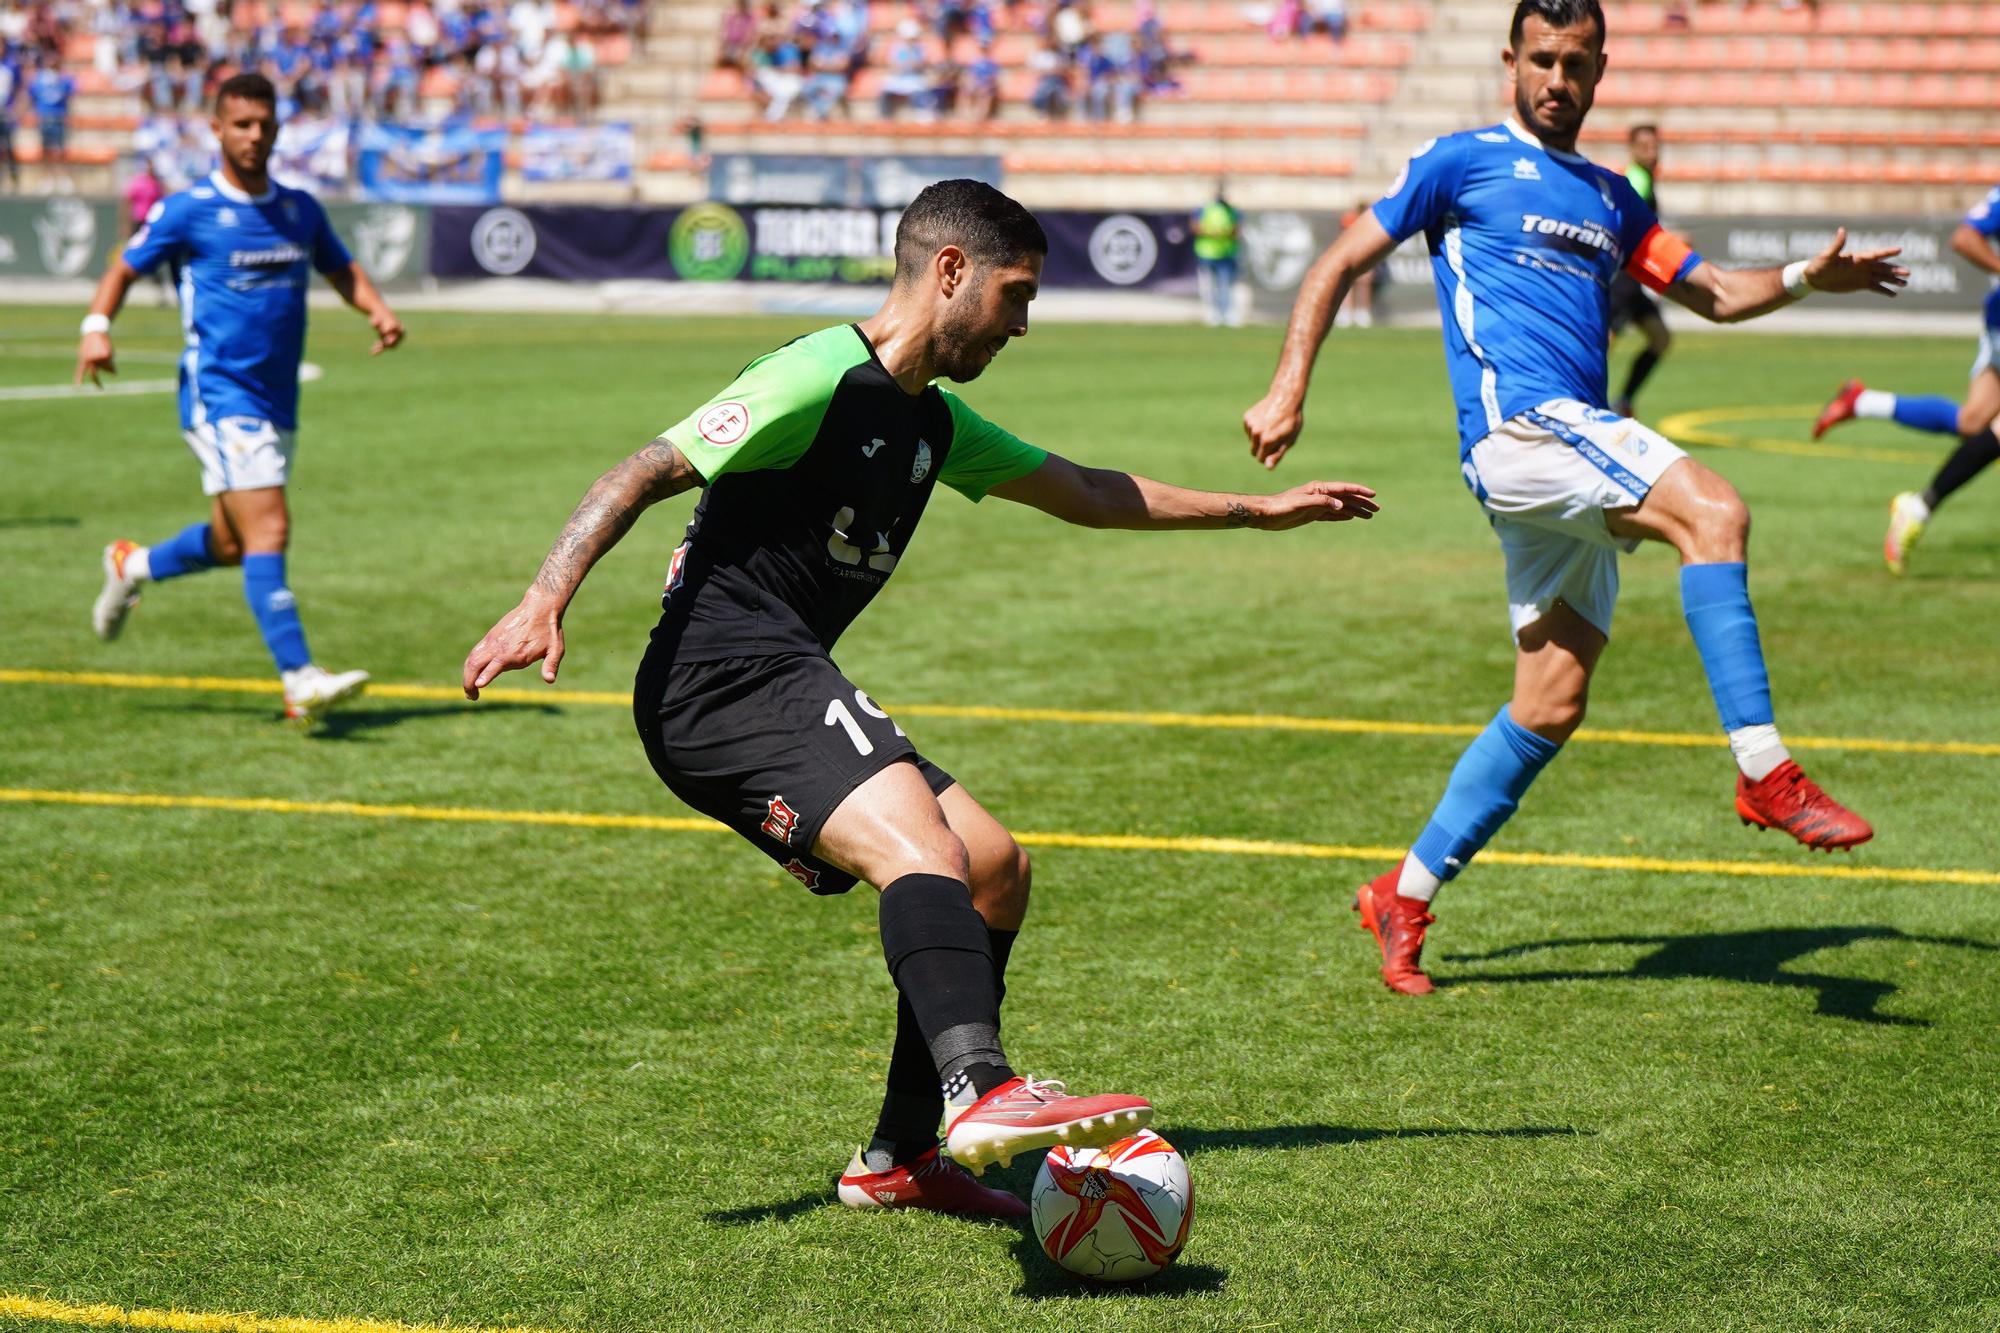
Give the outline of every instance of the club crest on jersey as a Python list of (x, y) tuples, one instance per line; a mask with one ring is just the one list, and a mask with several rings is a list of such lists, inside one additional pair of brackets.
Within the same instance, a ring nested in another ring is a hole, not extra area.
[(1516, 180), (1541, 180), (1538, 164), (1531, 159), (1523, 157), (1515, 160), (1513, 164), (1513, 175)]
[(788, 846), (797, 829), (800, 815), (786, 803), (781, 795), (773, 795), (767, 802), (767, 815), (761, 826), (763, 833)]
[(697, 432), (706, 442), (718, 447), (729, 447), (738, 443), (747, 435), (752, 415), (746, 405), (739, 401), (727, 401), (710, 406), (696, 421)]
[(682, 586), (685, 574), (685, 565), (691, 542), (683, 542), (672, 553), (664, 587), (664, 595), (670, 595)]
[(216, 217), (218, 225), (225, 227), (235, 227), (238, 222), (238, 216), (232, 208), (224, 207), (217, 212)]
[(919, 439), (912, 468), (911, 477), (912, 484), (921, 482), (929, 473), (932, 460), (932, 452), (927, 442)]
[(806, 865), (798, 858), (794, 857), (781, 868), (809, 890), (817, 892), (820, 886), (820, 872)]

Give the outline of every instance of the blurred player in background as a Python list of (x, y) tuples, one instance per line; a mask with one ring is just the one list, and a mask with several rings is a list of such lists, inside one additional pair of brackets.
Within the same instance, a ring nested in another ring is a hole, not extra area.
[(179, 374), (182, 436), (201, 464), (210, 517), (151, 547), (117, 540), (103, 552), (104, 584), (93, 609), (93, 627), (104, 640), (117, 637), (145, 585), (225, 565), (242, 565), (246, 598), (282, 679), (287, 717), (308, 722), (364, 688), (366, 671), (329, 672), (313, 663), (286, 574), (289, 522), (286, 488), (294, 447), (300, 364), (306, 329), (309, 270), (317, 270), (376, 331), (375, 354), (398, 346), (404, 337), (401, 323), (335, 234), (323, 208), (310, 194), (273, 183), (266, 169), (278, 132), (274, 87), (263, 75), (241, 74), (220, 85), (212, 125), (220, 146), (221, 166), (208, 179), (157, 203), (121, 257), (110, 264), (83, 323), (75, 381), (116, 370), (109, 328), (133, 283), (157, 265), (170, 264), (177, 277), (186, 345)]
[(806, 336), (752, 362), (722, 393), (600, 478), (575, 511), (523, 599), (467, 655), (462, 684), (471, 698), (505, 671), (539, 663), (551, 683), (564, 654), (561, 619), (587, 572), (651, 504), (698, 486), (706, 490), (667, 571), (662, 617), (635, 680), (634, 715), (654, 770), (681, 800), (732, 828), (815, 894), (841, 894), (863, 880), (878, 887), (881, 944), (900, 1002), (884, 1101), (872, 1142), (857, 1152), (837, 1187), (840, 1201), (855, 1208), (911, 1207), (1019, 1218), (1027, 1206), (1010, 1193), (981, 1186), (963, 1170), (1058, 1142), (1101, 1147), (1150, 1121), (1152, 1107), (1138, 1097), (1071, 1097), (1060, 1083), (1018, 1077), (999, 1044), (1005, 968), (1028, 905), (1029, 861), (1010, 833), (951, 777), (916, 751), (899, 726), (831, 660), (831, 646), (888, 581), (939, 483), (976, 502), (990, 493), (1083, 526), (1134, 529), (1286, 528), (1371, 515), (1372, 491), (1344, 483), (1311, 482), (1276, 496), (1215, 495), (1078, 465), (1019, 441), (934, 382), (974, 380), (1012, 338), (1024, 336), (1048, 245), (1040, 224), (1016, 202), (981, 182), (954, 179), (926, 187), (900, 217), (895, 279), (885, 303), (871, 319)]
[(1241, 322), (1237, 309), (1237, 287), (1239, 268), (1241, 214), (1227, 199), (1224, 182), (1218, 182), (1213, 199), (1197, 210), (1192, 220), (1193, 246), (1197, 267), (1198, 283), (1208, 326), (1238, 326)]
[[(132, 236), (144, 226), (154, 207), (164, 199), (167, 193), (152, 165), (149, 154), (141, 153), (136, 156), (134, 170), (122, 189), (123, 206), (120, 215), (119, 250), (128, 245)], [(170, 266), (162, 264), (154, 269), (151, 276), (156, 289), (156, 303), (162, 307), (173, 305), (176, 298)]]
[(1591, 677), (1608, 640), (1618, 588), (1618, 554), (1651, 539), (1680, 551), (1682, 604), (1737, 766), (1735, 811), (1747, 823), (1781, 829), (1811, 848), (1849, 847), (1873, 836), (1868, 824), (1827, 796), (1791, 759), (1775, 726), (1764, 657), (1747, 585), (1748, 508), (1727, 481), (1645, 426), (1605, 410), (1608, 287), (1621, 269), (1711, 321), (1740, 321), (1784, 307), (1815, 290), (1892, 292), (1908, 275), (1886, 261), (1895, 251), (1844, 255), (1844, 231), (1822, 255), (1778, 270), (1722, 271), (1665, 231), (1625, 177), (1585, 161), (1573, 149), (1605, 68), (1603, 14), (1596, 0), (1520, 0), (1504, 60), (1514, 88), (1514, 115), (1501, 124), (1425, 143), (1383, 200), (1332, 244), (1305, 279), (1271, 389), (1244, 417), (1253, 456), (1274, 467), (1299, 438), (1311, 365), (1354, 274), (1379, 264), (1404, 238), (1423, 232), (1431, 254), (1461, 435), (1460, 472), (1501, 542), (1517, 657), (1513, 699), (1461, 756), (1434, 815), (1401, 864), (1360, 889), (1355, 905), (1381, 945), (1384, 982), (1405, 994), (1433, 989), (1418, 964), (1431, 901), (1506, 822), (1537, 775), (1581, 723)]
[[(1622, 417), (1633, 417), (1635, 396), (1671, 346), (1671, 336), (1659, 307), (1638, 280), (1622, 269), (1614, 276), (1610, 290), (1611, 329), (1614, 337), (1629, 326), (1637, 328), (1647, 343), (1628, 369), (1623, 388), (1612, 404), (1612, 410)], [(1633, 125), (1628, 135), (1630, 160), (1624, 175), (1640, 199), (1657, 218), (1659, 210), (1655, 182), (1661, 153), (1658, 128), (1650, 124)]]
[(1983, 325), (1966, 398), (1962, 404), (1940, 396), (1909, 396), (1868, 389), (1857, 379), (1847, 381), (1821, 413), (1812, 431), (1815, 440), (1839, 423), (1855, 418), (1891, 420), (1919, 431), (1959, 436), (1960, 443), (1923, 492), (1902, 492), (1892, 499), (1883, 555), (1890, 570), (1899, 576), (1939, 504), (2000, 457), (2000, 442), (1993, 427), (2000, 414), (2000, 300), (2000, 252), (1996, 252), (1996, 238), (2000, 238), (2000, 187), (1995, 188), (1960, 222), (1951, 239), (1953, 249), (1975, 267), (1994, 276), (1983, 310)]

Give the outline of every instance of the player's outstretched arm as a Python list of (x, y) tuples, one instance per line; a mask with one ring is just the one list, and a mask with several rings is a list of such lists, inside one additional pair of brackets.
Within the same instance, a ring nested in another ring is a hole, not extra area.
[(1889, 262), (1901, 252), (1897, 247), (1857, 253), (1844, 252), (1847, 230), (1840, 228), (1826, 249), (1810, 260), (1778, 268), (1729, 271), (1704, 262), (1666, 289), (1666, 296), (1714, 323), (1742, 322), (1780, 309), (1814, 292), (1843, 293), (1869, 291), (1892, 299), (1907, 282), (1909, 270)]
[(1303, 428), (1303, 407), (1314, 363), (1335, 316), (1356, 279), (1379, 264), (1397, 244), (1370, 210), (1365, 212), (1334, 241), (1308, 271), (1294, 305), (1280, 360), (1265, 397), (1245, 412), (1243, 422), (1252, 455), (1268, 469), (1275, 468), (1296, 441)]
[(1240, 495), (1187, 489), (1120, 471), (1086, 468), (1052, 454), (1033, 473), (993, 487), (991, 494), (1042, 510), (1066, 522), (1087, 527), (1144, 530), (1217, 529), (1239, 527), (1282, 530), (1314, 522), (1370, 518), (1378, 509), (1372, 489), (1355, 483), (1312, 481), (1275, 495)]
[(462, 687), (470, 700), (502, 673), (540, 662), (544, 681), (554, 683), (565, 650), (561, 630), (562, 616), (589, 569), (618, 542), (648, 506), (702, 484), (702, 478), (674, 445), (663, 438), (651, 442), (599, 478), (576, 508), (521, 602), (498, 621), (472, 649), (463, 666)]
[(336, 290), (346, 303), (365, 315), (378, 337), (370, 355), (376, 355), (399, 346), (404, 338), (404, 329), (384, 298), (358, 263), (350, 263), (346, 268), (334, 270), (326, 275), (328, 283)]
[(92, 300), (81, 337), (74, 383), (81, 385), (87, 375), (97, 387), (103, 387), (99, 372), (116, 374), (113, 348), (109, 334), (110, 322), (120, 310), (130, 287), (138, 278), (138, 272), (121, 257), (111, 261)]

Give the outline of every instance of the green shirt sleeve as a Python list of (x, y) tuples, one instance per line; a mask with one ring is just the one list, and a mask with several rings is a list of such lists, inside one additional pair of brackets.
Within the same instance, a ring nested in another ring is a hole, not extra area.
[(801, 458), (814, 441), (838, 384), (852, 366), (867, 359), (866, 346), (843, 325), (799, 340), (752, 361), (727, 388), (663, 434), (709, 483), (727, 473), (787, 468)]
[(974, 502), (980, 501), (992, 488), (1035, 472), (1048, 457), (1047, 451), (1024, 442), (1003, 429), (983, 419), (952, 392), (939, 388), (952, 416), (954, 432), (953, 441), (938, 479)]

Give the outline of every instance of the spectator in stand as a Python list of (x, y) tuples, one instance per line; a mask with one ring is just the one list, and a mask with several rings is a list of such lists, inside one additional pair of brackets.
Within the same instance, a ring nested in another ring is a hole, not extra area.
[(1030, 106), (1048, 120), (1058, 120), (1066, 117), (1071, 106), (1070, 63), (1063, 54), (1055, 38), (1051, 34), (1031, 57), (1029, 65), (1037, 80), (1030, 99)]
[(1310, 36), (1314, 30), (1324, 31), (1336, 44), (1344, 42), (1348, 32), (1349, 22), (1345, 0), (1304, 0), (1305, 24), (1303, 35)]
[(595, 43), (587, 36), (580, 34), (574, 38), (564, 38), (566, 49), (562, 56), (566, 105), (570, 113), (586, 118), (595, 116), (600, 100), (600, 87)]
[(799, 48), (788, 39), (766, 36), (761, 40), (753, 57), (752, 80), (753, 98), (762, 104), (766, 121), (782, 120), (804, 87)]
[(735, 0), (735, 4), (722, 23), (720, 48), (716, 62), (718, 67), (735, 69), (741, 71), (747, 68), (757, 35), (757, 20), (748, 0)]
[(952, 113), (958, 105), (963, 68), (952, 58), (948, 44), (942, 44), (938, 58), (927, 67), (927, 87), (920, 105), (928, 120)]
[(47, 165), (63, 167), (62, 180), (66, 187), (71, 185), (68, 169), (67, 132), (70, 103), (76, 91), (76, 80), (61, 70), (58, 58), (43, 51), (36, 55), (36, 72), (28, 79), (27, 91), (38, 121), (42, 161)]
[(979, 43), (978, 53), (966, 70), (967, 89), (965, 103), (966, 114), (975, 121), (985, 121), (994, 118), (998, 110), (1000, 95), (1000, 68), (992, 53), (992, 40), (989, 38)]
[(837, 36), (827, 35), (820, 38), (814, 46), (808, 61), (809, 73), (802, 91), (802, 99), (809, 116), (816, 121), (825, 121), (837, 111), (844, 118), (852, 116), (847, 102), (852, 55)]
[(1124, 34), (1114, 33), (1095, 36), (1085, 42), (1079, 61), (1086, 82), (1085, 105), (1087, 118), (1097, 121), (1114, 119), (1120, 123), (1131, 123), (1136, 117), (1138, 82), (1130, 56), (1129, 41)]
[(836, 0), (830, 8), (834, 32), (840, 44), (849, 56), (849, 74), (865, 65), (869, 43), (869, 18), (867, 0)]
[(1074, 0), (1056, 0), (1056, 7), (1049, 21), (1049, 28), (1059, 51), (1066, 60), (1075, 61), (1094, 31), (1086, 9)]
[(878, 97), (878, 113), (884, 119), (893, 118), (899, 105), (923, 106), (931, 87), (928, 67), (930, 62), (922, 40), (922, 28), (916, 19), (905, 19), (898, 26), (896, 43), (892, 46)]
[(0, 166), (4, 166), (12, 189), (18, 190), (20, 186), (18, 162), (13, 141), (16, 111), (22, 89), (23, 77), (19, 49), (10, 38), (0, 37)]

